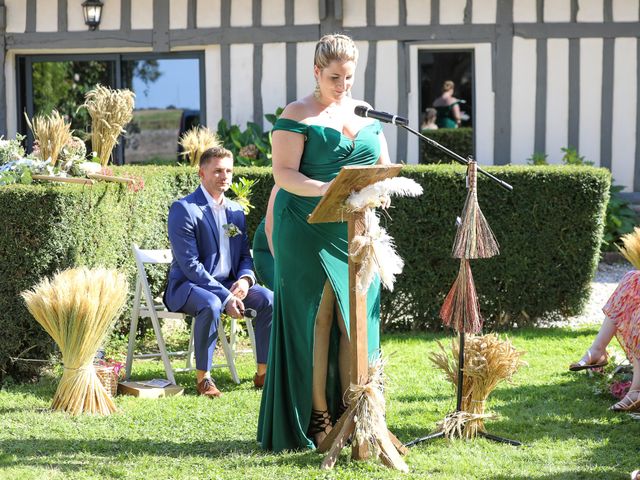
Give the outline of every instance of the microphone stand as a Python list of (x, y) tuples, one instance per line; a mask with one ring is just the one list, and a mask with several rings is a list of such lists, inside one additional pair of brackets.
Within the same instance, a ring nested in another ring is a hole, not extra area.
[[(442, 151), (461, 164), (467, 166), (469, 162), (461, 156), (430, 138), (415, 130), (403, 123), (398, 122), (396, 125), (401, 127), (417, 136), (428, 144)], [(511, 192), (514, 188), (511, 185), (504, 181), (487, 172), (478, 166), (476, 170), (495, 182), (504, 189)]]
[[(455, 414), (462, 411), (464, 368), (464, 355), (465, 333), (463, 327), (459, 332), (459, 348), (457, 377), (456, 406)], [(428, 144), (444, 152), (461, 164), (468, 165), (469, 161), (430, 138), (411, 128), (407, 124), (398, 122), (395, 124), (414, 134), (424, 141)], [(521, 442), (490, 434), (483, 431), (478, 431), (477, 435), (496, 442), (505, 443), (515, 446), (522, 446)], [(422, 442), (444, 437), (444, 431), (437, 431), (409, 442), (405, 444), (406, 448)], [(481, 173), (495, 182), (501, 187), (508, 191), (512, 191), (513, 187), (506, 182), (498, 178), (477, 166), (477, 171)]]

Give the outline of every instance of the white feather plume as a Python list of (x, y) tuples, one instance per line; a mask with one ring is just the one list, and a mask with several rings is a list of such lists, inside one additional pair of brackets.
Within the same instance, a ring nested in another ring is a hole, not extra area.
[(348, 209), (352, 211), (359, 211), (368, 208), (376, 208), (388, 204), (390, 195), (415, 197), (422, 194), (423, 190), (422, 186), (413, 180), (405, 177), (393, 177), (377, 182), (349, 195), (346, 202)]

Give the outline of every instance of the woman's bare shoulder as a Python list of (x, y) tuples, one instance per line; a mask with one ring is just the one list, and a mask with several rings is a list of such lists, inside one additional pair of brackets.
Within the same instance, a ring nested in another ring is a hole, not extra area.
[(307, 97), (300, 99), (295, 101), (287, 105), (283, 111), (280, 117), (300, 122), (302, 122), (310, 116), (311, 116), (311, 106), (308, 101)]

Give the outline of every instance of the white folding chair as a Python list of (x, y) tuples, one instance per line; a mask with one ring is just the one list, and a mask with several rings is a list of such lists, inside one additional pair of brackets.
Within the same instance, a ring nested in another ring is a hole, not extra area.
[[(191, 329), (188, 351), (168, 352), (163, 338), (159, 318), (187, 320), (184, 313), (169, 312), (162, 303), (154, 302), (144, 264), (170, 264), (172, 260), (172, 254), (170, 249), (152, 250), (143, 250), (133, 243), (132, 248), (137, 267), (136, 289), (133, 304), (125, 372), (125, 379), (130, 379), (133, 358), (162, 358), (168, 381), (175, 383), (174, 371), (168, 357), (186, 355), (186, 368), (175, 369), (176, 372), (191, 371), (196, 369), (193, 365), (194, 349), (194, 331)], [(231, 319), (230, 326), (231, 334), (229, 343), (221, 320), (218, 331), (218, 337), (224, 353), (226, 363), (212, 364), (210, 368), (229, 368), (233, 380), (236, 384), (240, 383), (235, 364), (235, 343), (237, 328), (235, 319)], [(134, 355), (134, 351), (138, 320), (140, 318), (150, 318), (158, 345), (159, 352)], [(251, 321), (247, 318), (247, 325), (255, 355), (255, 343)]]

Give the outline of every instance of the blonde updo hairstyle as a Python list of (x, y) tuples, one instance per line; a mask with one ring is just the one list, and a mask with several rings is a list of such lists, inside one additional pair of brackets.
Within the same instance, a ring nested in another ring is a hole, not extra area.
[(322, 37), (316, 45), (314, 57), (314, 65), (321, 69), (328, 67), (330, 63), (336, 60), (343, 63), (349, 61), (357, 63), (358, 55), (358, 50), (353, 40), (348, 36), (340, 34), (330, 34)]
[(443, 83), (442, 90), (443, 93), (451, 90), (452, 91), (454, 90), (455, 86), (454, 82), (450, 80), (447, 80)]

